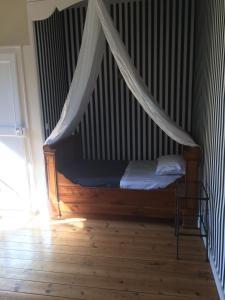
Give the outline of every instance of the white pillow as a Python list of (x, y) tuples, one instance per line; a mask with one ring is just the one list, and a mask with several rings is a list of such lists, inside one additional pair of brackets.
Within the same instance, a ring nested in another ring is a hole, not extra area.
[(157, 159), (157, 163), (156, 172), (155, 170), (156, 175), (184, 175), (185, 173), (185, 161), (181, 155), (165, 155), (167, 156), (162, 156)]

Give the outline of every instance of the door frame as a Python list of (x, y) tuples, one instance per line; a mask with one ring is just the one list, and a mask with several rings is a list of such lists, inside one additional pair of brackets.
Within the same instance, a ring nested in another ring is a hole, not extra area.
[(33, 190), (33, 211), (39, 211), (43, 217), (49, 217), (48, 206), (48, 201), (44, 158), (43, 151), (43, 147), (45, 139), (44, 130), (44, 125), (42, 111), (41, 96), (41, 92), (38, 71), (37, 51), (36, 50), (35, 34), (34, 23), (32, 19), (32, 14), (30, 8), (30, 0), (27, 0), (27, 15), (29, 38), (29, 44), (21, 47), (22, 56), (24, 71), (25, 83), (26, 99), (28, 112), (29, 130), (30, 145), (32, 157), (33, 183), (34, 183)]
[[(33, 99), (32, 95), (30, 100), (28, 98), (34, 90), (29, 88), (28, 85), (32, 79), (31, 72), (26, 71), (26, 66), (31, 64), (31, 60), (29, 58), (28, 51), (29, 50), (25, 48), (30, 48), (30, 46), (0, 46), (0, 54), (13, 54), (15, 58), (18, 86), (18, 90), (20, 105), (20, 110), (21, 118), (23, 121), (23, 125), (26, 129), (26, 133), (24, 139), (24, 144), (26, 155), (29, 195), (30, 200), (29, 203), (31, 213), (34, 212), (40, 211), (40, 206), (37, 200), (41, 197), (45, 197), (46, 192), (44, 172), (43, 171), (44, 167), (43, 163), (39, 157), (37, 159), (37, 145), (39, 145), (39, 153), (42, 148), (43, 140), (41, 134), (38, 139), (32, 137), (32, 128), (36, 128), (40, 130), (41, 120), (39, 117), (38, 110), (37, 106), (33, 105)], [(37, 175), (43, 183), (42, 192), (39, 191), (36, 180)], [(33, 116), (35, 112), (36, 118), (33, 123)], [(39, 160), (39, 164), (35, 164), (35, 159)], [(35, 139), (37, 141), (31, 141)]]

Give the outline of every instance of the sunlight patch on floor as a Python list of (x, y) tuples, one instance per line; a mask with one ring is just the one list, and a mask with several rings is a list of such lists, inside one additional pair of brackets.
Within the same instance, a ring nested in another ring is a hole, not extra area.
[(0, 231), (4, 231), (8, 230), (8, 231), (22, 228), (26, 227), (29, 222), (30, 222), (31, 216), (24, 212), (14, 212), (10, 211), (8, 214), (4, 212), (2, 215), (0, 211)]
[(49, 228), (53, 225), (55, 226), (64, 224), (74, 228), (80, 229), (84, 228), (84, 222), (87, 220), (84, 218), (72, 218), (53, 220), (48, 217), (49, 216), (44, 216), (40, 214), (33, 214), (25, 212), (13, 212), (11, 211), (7, 214), (1, 214), (1, 210), (0, 213), (0, 231), (8, 231), (25, 228), (34, 228), (45, 229)]

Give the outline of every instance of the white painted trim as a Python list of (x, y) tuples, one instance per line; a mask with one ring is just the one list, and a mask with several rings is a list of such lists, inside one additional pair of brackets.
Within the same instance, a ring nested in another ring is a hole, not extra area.
[(30, 145), (32, 161), (30, 165), (33, 175), (33, 184), (32, 188), (33, 194), (32, 211), (39, 211), (46, 215), (48, 210), (47, 199), (47, 191), (45, 175), (45, 168), (43, 152), (44, 134), (43, 122), (41, 108), (41, 101), (37, 68), (35, 41), (33, 22), (29, 14), (29, 10), (27, 5), (28, 17), (28, 27), (30, 44), (25, 46), (21, 48), (22, 56), (22, 62), (24, 73), (24, 88), (26, 96), (27, 110), (27, 122), (29, 125), (28, 129), (28, 133), (30, 138)]
[[(46, 19), (52, 15), (56, 9), (60, 11), (61, 11), (67, 8), (76, 4), (78, 4), (85, 1), (86, 2), (88, 0), (27, 0), (27, 5), (28, 13), (30, 20), (35, 21), (42, 20)], [(118, 4), (120, 0), (107, 0), (110, 2), (118, 2)], [(133, 0), (123, 0), (126, 1), (135, 1)]]

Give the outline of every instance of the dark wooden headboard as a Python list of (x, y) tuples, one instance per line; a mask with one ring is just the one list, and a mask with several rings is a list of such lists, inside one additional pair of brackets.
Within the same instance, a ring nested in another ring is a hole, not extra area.
[[(186, 174), (184, 179), (186, 183), (186, 189), (190, 190), (191, 188), (190, 194), (194, 195), (198, 193), (197, 185), (190, 184), (192, 183), (190, 182), (194, 182), (199, 180), (199, 167), (202, 157), (202, 149), (199, 147), (184, 147), (183, 150), (183, 154), (184, 158), (186, 161)], [(187, 199), (185, 206), (186, 209), (191, 211), (194, 212), (197, 210), (197, 205), (196, 200), (192, 199)]]
[(64, 166), (62, 164), (66, 164), (76, 159), (82, 159), (82, 146), (81, 137), (79, 134), (75, 134), (55, 144), (50, 146), (48, 145), (44, 145), (43, 148), (45, 164), (46, 175), (46, 179), (48, 191), (48, 198), (49, 208), (53, 215), (58, 215), (59, 210), (58, 193), (57, 170)]
[(198, 175), (199, 166), (202, 156), (202, 151), (200, 147), (190, 147), (184, 146), (183, 149), (183, 155), (186, 162), (186, 172), (185, 179), (187, 182), (190, 181), (197, 181), (198, 179), (199, 173)]

